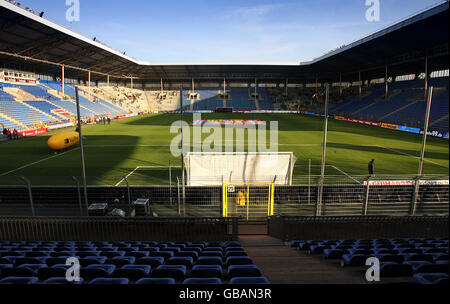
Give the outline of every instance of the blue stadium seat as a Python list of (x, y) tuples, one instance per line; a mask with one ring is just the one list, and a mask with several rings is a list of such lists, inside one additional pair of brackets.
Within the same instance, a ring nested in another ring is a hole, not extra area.
[(349, 253), (348, 250), (334, 249), (325, 249), (324, 252), (324, 258), (327, 259), (341, 259), (344, 254), (348, 254)]
[(151, 277), (156, 278), (172, 278), (178, 281), (184, 280), (184, 279), (186, 275), (186, 266), (182, 265), (161, 265), (154, 269), (151, 274)]
[(111, 264), (93, 264), (86, 267), (81, 268), (80, 271), (80, 275), (82, 278), (90, 280), (99, 277), (111, 277), (113, 274), (116, 268), (116, 266)]
[(134, 264), (136, 260), (136, 258), (135, 257), (127, 256), (116, 256), (118, 257), (109, 258), (107, 261), (108, 264), (112, 264), (116, 266), (117, 267), (121, 267), (128, 264)]
[(240, 257), (231, 256), (231, 257), (226, 258), (226, 263), (227, 267), (233, 265), (244, 265), (253, 264), (253, 263), (250, 257), (246, 256)]
[(371, 256), (369, 255), (359, 254), (355, 255), (349, 254), (345, 254), (342, 256), (341, 265), (342, 266), (364, 266), (366, 262), (366, 260)]
[(121, 267), (123, 268), (117, 269), (115, 270), (113, 276), (117, 278), (127, 278), (132, 281), (136, 281), (139, 279), (149, 276), (151, 271), (151, 266), (147, 265), (125, 265)]
[(154, 269), (163, 264), (164, 264), (164, 260), (165, 261), (163, 257), (143, 257), (145, 258), (140, 258), (136, 260), (135, 264), (140, 265), (148, 265), (152, 267), (152, 269)]
[(99, 277), (101, 278), (96, 278), (89, 282), (89, 284), (116, 284), (114, 285), (121, 284), (129, 284), (129, 280), (126, 278), (103, 278)]
[(65, 277), (67, 270), (70, 267), (63, 264), (56, 264), (49, 267), (43, 267), (39, 269), (37, 275), (40, 280), (43, 280), (54, 277)]
[(138, 258), (146, 257), (150, 254), (149, 253), (148, 251), (138, 251), (134, 252), (127, 252), (126, 256)]
[(183, 281), (183, 284), (222, 284), (222, 281), (218, 278), (188, 278)]
[(177, 252), (173, 255), (176, 257), (191, 257), (194, 261), (197, 260), (199, 253), (196, 251), (187, 251), (183, 250), (179, 252)]
[(70, 282), (64, 277), (52, 277), (42, 282), (42, 284), (68, 284), (79, 285), (83, 284), (84, 281), (81, 277), (79, 281), (70, 281)]
[(191, 277), (202, 278), (214, 278), (212, 277), (222, 278), (223, 276), (223, 271), (221, 266), (217, 265), (194, 265), (190, 273)]
[(100, 256), (105, 256), (103, 257), (111, 258), (120, 256), (124, 256), (126, 252), (124, 251), (102, 251), (98, 254), (100, 254)]
[(218, 256), (206, 256), (208, 257), (203, 256), (198, 258), (197, 263), (199, 265), (217, 265), (222, 266), (222, 258)]
[(229, 284), (247, 284), (251, 285), (258, 284), (270, 284), (267, 278), (263, 277), (233, 277), (229, 282)]
[(222, 251), (210, 251), (204, 250), (200, 255), (200, 257), (208, 257), (208, 256), (213, 257), (215, 257), (213, 256), (222, 258), (223, 256), (223, 255)]
[(187, 267), (187, 268), (191, 268), (194, 263), (194, 261), (192, 257), (171, 257), (166, 261), (166, 265), (183, 265)]
[(448, 274), (444, 273), (435, 273), (429, 274), (421, 273), (419, 274), (414, 274), (413, 277), (419, 284), (448, 284), (449, 280), (448, 279)]
[(383, 277), (409, 277), (413, 275), (412, 266), (408, 264), (400, 264), (393, 262), (381, 262), (380, 265), (380, 276)]
[(92, 264), (103, 264), (106, 262), (107, 258), (108, 257), (98, 256), (87, 256), (83, 258), (81, 258), (79, 259), (80, 265), (83, 267), (85, 267)]
[(37, 284), (39, 281), (40, 280), (36, 277), (7, 277), (0, 280), (0, 284)]
[(260, 277), (261, 273), (259, 269), (256, 265), (233, 265), (228, 268), (228, 276), (229, 278), (238, 277)]
[(225, 256), (226, 258), (232, 256), (248, 256), (248, 254), (244, 251), (227, 251)]
[(171, 284), (175, 284), (175, 280), (172, 278), (142, 278), (136, 282), (136, 284), (155, 285), (162, 285)]
[(164, 257), (162, 258), (167, 259), (174, 256), (174, 252), (172, 251), (166, 251), (166, 248), (163, 248), (165, 249), (160, 251), (150, 252), (149, 255), (150, 257), (155, 256), (160, 257)]

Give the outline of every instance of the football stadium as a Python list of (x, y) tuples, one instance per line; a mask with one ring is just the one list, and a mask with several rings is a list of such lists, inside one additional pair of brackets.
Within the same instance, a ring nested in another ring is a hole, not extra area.
[(237, 63), (148, 63), (46, 18), (46, 14), (12, 0), (0, 1), (0, 284), (158, 284), (193, 285), (214, 284), (269, 284), (262, 294), (233, 294), (239, 298), (270, 299), (271, 284), (448, 284), (449, 138), (449, 2), (444, 0), (353, 42), (337, 48), (310, 61), (295, 64)]

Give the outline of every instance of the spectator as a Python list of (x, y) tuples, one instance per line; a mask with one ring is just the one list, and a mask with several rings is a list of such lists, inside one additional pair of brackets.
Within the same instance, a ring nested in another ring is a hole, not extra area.
[(374, 175), (374, 163), (375, 159), (373, 159), (369, 162), (368, 166), (369, 174), (370, 176)]
[(19, 139), (19, 135), (18, 131), (14, 128), (13, 133), (13, 139)]
[(9, 128), (7, 131), (8, 138), (11, 140), (12, 138), (12, 134)]
[(8, 129), (4, 128), (2, 133), (4, 134), (2, 135), (7, 135), (7, 130)]
[(109, 126), (111, 124), (111, 120), (109, 116), (107, 119)]

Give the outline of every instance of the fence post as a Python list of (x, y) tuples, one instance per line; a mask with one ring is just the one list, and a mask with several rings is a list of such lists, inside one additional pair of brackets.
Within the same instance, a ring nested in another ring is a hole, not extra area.
[(177, 210), (178, 208), (177, 212), (178, 210), (178, 215), (181, 215), (181, 211), (180, 198), (180, 187), (179, 178), (177, 175), (177, 185), (178, 201), (178, 206)]
[(172, 177), (171, 166), (171, 162), (169, 159), (169, 195), (170, 203), (171, 207), (173, 205), (172, 194)]
[(234, 240), (238, 240), (238, 219), (237, 217), (233, 217), (232, 220), (232, 239)]
[(310, 203), (310, 194), (311, 178), (311, 159), (309, 159), (308, 174), (308, 206)]
[(72, 176), (72, 179), (75, 181), (77, 189), (78, 198), (80, 210), (80, 216), (83, 216), (82, 204), (80, 188), (80, 184), (78, 179), (74, 176)]
[(322, 203), (323, 185), (323, 178), (321, 175), (319, 178), (318, 185), (318, 189), (316, 205), (315, 212), (315, 216), (321, 216), (322, 210)]
[(419, 193), (420, 184), (420, 180), (422, 176), (418, 175), (415, 179), (411, 202), (409, 215), (415, 215), (416, 210), (417, 200)]
[(129, 209), (128, 213), (130, 217), (131, 216), (132, 206), (131, 208), (131, 203), (130, 188), (128, 180), (126, 176), (123, 177), (125, 181), (127, 186), (127, 190), (128, 202)]
[(35, 216), (35, 212), (33, 200), (31, 187), (31, 183), (26, 177), (22, 176), (21, 175), (21, 179), (25, 181), (27, 185), (29, 195), (30, 205), (33, 217)]
[(371, 176), (369, 176), (366, 181), (367, 185), (366, 186), (365, 193), (365, 197), (363, 205), (362, 214), (363, 216), (367, 216), (368, 206), (369, 198), (370, 186), (370, 182)]

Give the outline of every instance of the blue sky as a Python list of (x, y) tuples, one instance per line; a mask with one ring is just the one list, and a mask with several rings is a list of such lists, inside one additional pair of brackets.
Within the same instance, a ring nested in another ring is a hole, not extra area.
[(254, 0), (229, 0), (225, 1), (207, 0), (166, 0), (162, 1), (144, 0), (140, 1), (94, 0), (80, 0), (80, 21), (69, 23), (65, 18), (67, 8), (65, 0), (19, 0), (23, 7), (28, 6), (38, 12), (44, 11), (46, 18), (71, 29), (90, 38), (96, 37), (101, 41), (142, 61), (153, 63), (180, 63), (185, 62), (208, 63), (219, 62), (240, 63), (244, 62), (261, 63), (297, 63), (311, 60), (333, 49), (363, 37), (440, 1), (438, 0), (380, 0), (380, 22), (368, 22), (365, 17), (367, 8), (365, 0), (288, 0), (284, 1)]

